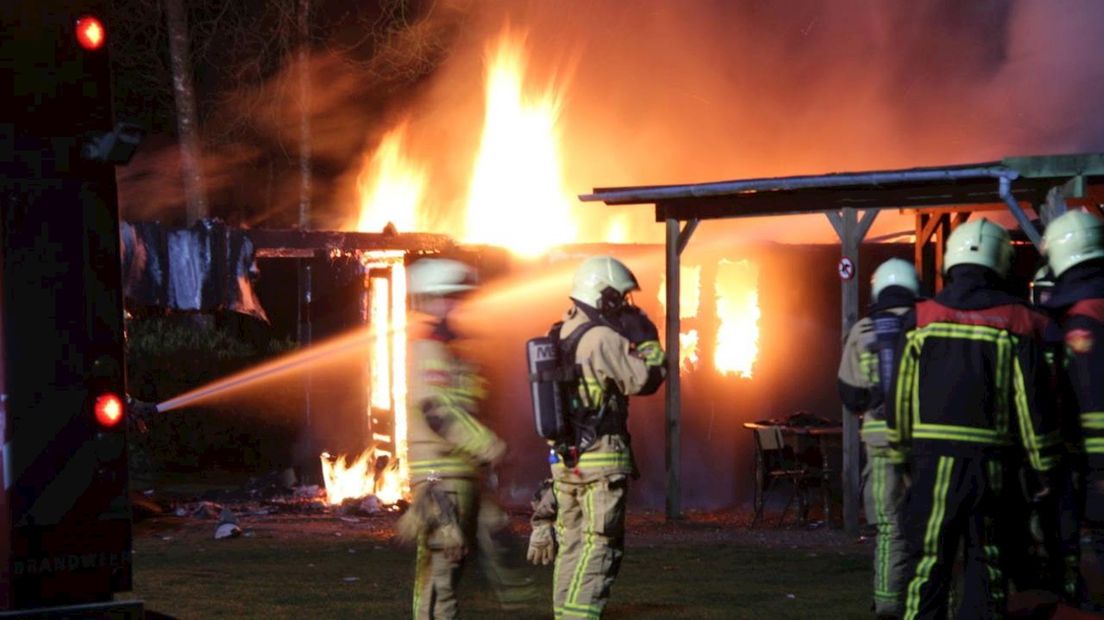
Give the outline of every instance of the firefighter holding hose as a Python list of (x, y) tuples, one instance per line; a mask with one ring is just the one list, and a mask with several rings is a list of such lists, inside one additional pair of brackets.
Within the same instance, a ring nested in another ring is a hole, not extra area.
[[(409, 412), (408, 444), (410, 477), (413, 491), (413, 503), (399, 523), (400, 536), (418, 540), (413, 604), (415, 619), (457, 618), (457, 590), (464, 560), (476, 546), (480, 524), (480, 481), (483, 467), (497, 463), (505, 452), (505, 444), (476, 417), (485, 390), (484, 380), (456, 348), (458, 336), (451, 328), (448, 320), (465, 295), (475, 288), (475, 272), (462, 262), (446, 259), (422, 259), (409, 267), (409, 287), (416, 309), (426, 316), (409, 343), (410, 385), (408, 396)], [(493, 580), (496, 571), (487, 570)]]

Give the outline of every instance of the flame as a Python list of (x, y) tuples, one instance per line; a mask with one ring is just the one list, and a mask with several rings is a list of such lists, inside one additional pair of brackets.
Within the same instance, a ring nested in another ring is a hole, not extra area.
[(698, 349), (699, 339), (699, 335), (697, 329), (692, 329), (687, 332), (679, 334), (680, 346), (680, 369), (687, 371), (692, 370), (696, 368), (699, 361)]
[(719, 321), (716, 348), (714, 354), (714, 364), (718, 372), (750, 378), (758, 350), (760, 308), (758, 304), (758, 292), (757, 287), (758, 267), (748, 260), (733, 261), (721, 260), (718, 265), (716, 281), (717, 314)]
[[(679, 313), (681, 319), (693, 318), (698, 315), (701, 296), (700, 290), (701, 266), (681, 264), (680, 270)], [(662, 277), (658, 288), (657, 296), (663, 308), (666, 309), (666, 278)]]
[(527, 58), (524, 48), (524, 37), (511, 33), (507, 28), (487, 51), (488, 65), (486, 70), (484, 126), (479, 149), (475, 159), (468, 196), (465, 238), (468, 242), (492, 244), (505, 247), (522, 256), (537, 256), (552, 246), (574, 240), (576, 233), (571, 214), (573, 197), (563, 188), (559, 129), (557, 125), (561, 108), (561, 98), (551, 87), (531, 97), (523, 92)]
[(617, 244), (629, 243), (630, 239), (629, 224), (627, 216), (623, 214), (619, 214), (610, 218), (605, 239), (606, 243)]
[(378, 329), (379, 326), (388, 325), (389, 301), (389, 286), (388, 279), (383, 277), (371, 277), (369, 281), (370, 324), (377, 327), (374, 334), (369, 368), (370, 376), (370, 406), (381, 409), (390, 409), (393, 401), (391, 390), (390, 335), (386, 329)]
[[(692, 265), (680, 265), (679, 315), (681, 319), (694, 318), (698, 315), (701, 297), (700, 288), (701, 267)], [(699, 359), (698, 351), (699, 341), (698, 329), (691, 329), (686, 332), (680, 332), (679, 337), (680, 346), (679, 357), (680, 368), (684, 371), (693, 370), (697, 366)], [(660, 283), (657, 295), (661, 305), (666, 312), (666, 280), (664, 276)]]
[(389, 456), (387, 452), (373, 447), (364, 451), (350, 464), (346, 455), (334, 456), (324, 452), (321, 456), (321, 460), (327, 503), (331, 505), (340, 505), (346, 500), (360, 499), (373, 495), (384, 505), (396, 504), (404, 495), (404, 487), (401, 473), (394, 460), (389, 459), (388, 464), (376, 478), (375, 465), (378, 458)]
[[(390, 277), (374, 276), (368, 277), (369, 297), (369, 321), (372, 326), (386, 325), (388, 330), (377, 329), (372, 343), (369, 370), (369, 400), (371, 407), (367, 413), (371, 424), (372, 408), (391, 411), (391, 434), (383, 434), (373, 431), (373, 439), (394, 446), (393, 471), (400, 496), (409, 486), (409, 476), (407, 464), (406, 355), (407, 326), (406, 321), (406, 281), (403, 251), (378, 251), (365, 254), (361, 262), (368, 273), (374, 270), (389, 270)], [(376, 450), (390, 458), (392, 453)]]
[(407, 129), (404, 123), (384, 134), (375, 152), (365, 158), (356, 180), (360, 206), (357, 230), (367, 232), (380, 232), (390, 222), (400, 231), (419, 231), (425, 225), (420, 209), (426, 185), (427, 176), (424, 169), (408, 161), (404, 154), (404, 145)]

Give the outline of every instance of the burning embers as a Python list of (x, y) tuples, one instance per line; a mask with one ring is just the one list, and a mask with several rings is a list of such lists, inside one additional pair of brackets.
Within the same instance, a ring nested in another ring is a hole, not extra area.
[[(732, 261), (722, 258), (711, 273), (714, 280), (713, 294), (716, 335), (712, 353), (713, 366), (719, 374), (750, 378), (758, 352), (760, 310), (758, 303), (758, 266), (749, 260)], [(680, 368), (685, 372), (695, 370), (700, 364), (702, 331), (706, 329), (704, 324), (707, 319), (702, 312), (702, 290), (703, 270), (701, 266), (683, 265), (680, 270), (680, 318), (685, 324), (698, 325), (680, 333)], [(666, 281), (660, 284), (658, 295), (661, 304), (666, 305)]]
[(404, 496), (405, 485), (397, 460), (391, 458), (385, 453), (381, 453), (373, 447), (366, 450), (350, 464), (345, 456), (334, 456), (324, 452), (321, 456), (321, 460), (327, 503), (334, 506), (343, 504), (347, 500), (362, 500), (369, 497), (375, 497), (382, 506), (396, 505)]

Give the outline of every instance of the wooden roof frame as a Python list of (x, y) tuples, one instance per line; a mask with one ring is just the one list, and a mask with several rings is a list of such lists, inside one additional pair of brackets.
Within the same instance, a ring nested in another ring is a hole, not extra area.
[[(1044, 222), (1070, 204), (1099, 208), (1104, 201), (1104, 153), (1010, 157), (995, 162), (898, 170), (736, 180), (693, 184), (598, 188), (578, 198), (585, 202), (603, 202), (608, 205), (654, 204), (656, 221), (666, 224), (666, 343), (668, 372), (666, 394), (667, 519), (681, 519), (680, 464), (681, 387), (679, 373), (679, 328), (680, 256), (702, 220), (824, 213), (841, 240), (841, 256), (852, 261), (856, 275), (859, 268), (859, 247), (878, 213), (885, 209), (916, 211), (916, 255), (919, 268), (928, 239), (935, 238), (936, 263), (941, 262), (942, 244), (952, 228), (975, 211), (1005, 209), (1012, 213), (1026, 237), (1038, 247), (1042, 236), (1026, 212), (1030, 207)], [(844, 411), (843, 460), (843, 518), (845, 531), (857, 535), (859, 526), (859, 477), (860, 447), (857, 419)], [(844, 337), (858, 318), (859, 285), (855, 277), (842, 280), (841, 325)]]

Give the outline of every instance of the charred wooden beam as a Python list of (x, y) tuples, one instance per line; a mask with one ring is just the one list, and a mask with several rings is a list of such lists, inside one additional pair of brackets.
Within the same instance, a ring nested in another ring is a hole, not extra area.
[(440, 253), (454, 250), (456, 245), (452, 238), (446, 235), (423, 233), (378, 233), (284, 229), (256, 229), (248, 231), (248, 235), (253, 242), (258, 257), (309, 257), (338, 252), (359, 252), (393, 250), (415, 253)]

